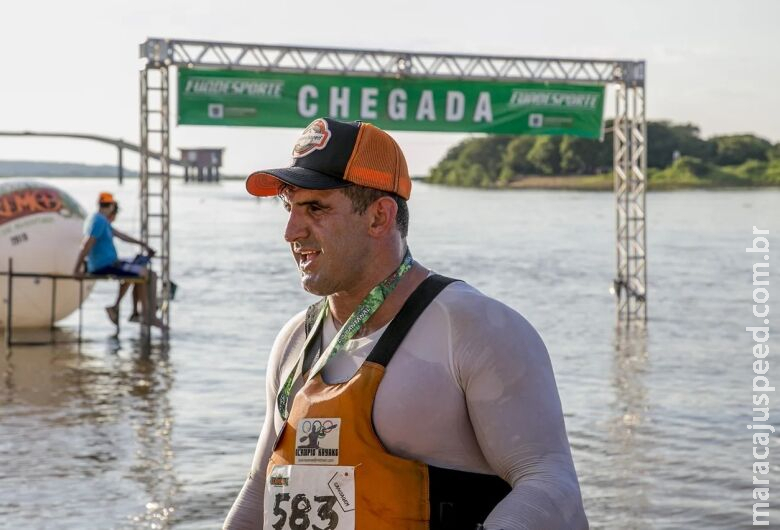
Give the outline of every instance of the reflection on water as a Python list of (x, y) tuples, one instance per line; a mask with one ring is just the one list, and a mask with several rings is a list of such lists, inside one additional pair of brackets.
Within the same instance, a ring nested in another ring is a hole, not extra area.
[[(614, 398), (611, 409), (613, 414), (609, 431), (609, 445), (614, 447), (614, 468), (619, 470), (619, 475), (611, 478), (620, 485), (621, 494), (613, 508), (613, 514), (620, 516), (612, 522), (630, 520), (635, 521), (633, 528), (652, 528), (642, 522), (642, 515), (648, 512), (649, 502), (643, 475), (643, 462), (647, 449), (642, 438), (647, 439), (652, 426), (648, 424), (647, 412), (648, 408), (647, 392), (643, 379), (648, 360), (646, 329), (642, 323), (633, 323), (629, 326), (620, 323), (615, 329), (614, 354), (611, 382), (614, 390)], [(643, 430), (644, 437), (637, 436)]]
[[(66, 528), (80, 526), (69, 523), (75, 508), (88, 520), (108, 522), (112, 525), (135, 524), (149, 528), (167, 528), (174, 512), (173, 501), (177, 488), (171, 443), (172, 411), (168, 395), (173, 382), (172, 368), (162, 347), (155, 347), (150, 355), (138, 353), (142, 350), (137, 340), (106, 339), (104, 345), (88, 344), (83, 353), (74, 333), (58, 329), (58, 340), (69, 343), (34, 347), (14, 347), (4, 352), (0, 368), (4, 377), (0, 395), (0, 431), (2, 438), (0, 449), (4, 477), (0, 483), (0, 514), (7, 528), (28, 528), (32, 512), (37, 522), (36, 527)], [(139, 490), (147, 500), (144, 511), (130, 516), (127, 507), (137, 504)]]

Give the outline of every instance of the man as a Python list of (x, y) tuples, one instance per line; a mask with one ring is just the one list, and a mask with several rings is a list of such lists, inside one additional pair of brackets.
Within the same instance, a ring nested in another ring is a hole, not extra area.
[[(138, 321), (137, 305), (140, 300), (142, 314), (147, 315), (147, 284), (154, 288), (155, 274), (144, 265), (135, 260), (119, 259), (113, 240), (114, 236), (124, 241), (141, 246), (150, 256), (155, 253), (151, 247), (112, 227), (118, 211), (118, 204), (111, 193), (101, 192), (98, 199), (98, 211), (87, 219), (84, 226), (84, 237), (74, 270), (74, 275), (80, 275), (86, 257), (87, 272), (92, 275), (104, 275), (133, 278), (145, 278), (146, 282), (135, 284), (133, 295), (133, 309), (130, 321)], [(106, 307), (109, 318), (114, 324), (118, 324), (119, 312), (119, 305), (130, 284), (121, 281), (115, 305)], [(152, 315), (150, 325), (162, 327), (162, 321)], [(149, 314), (154, 315), (155, 310), (154, 306)]]
[(301, 528), (377, 530), (404, 529), (579, 529), (588, 528), (548, 353), (539, 335), (521, 315), (464, 283), (436, 275), (411, 258), (406, 242), (411, 185), (403, 153), (390, 135), (367, 123), (346, 123), (324, 118), (313, 121), (294, 145), (292, 167), (255, 172), (247, 180), (247, 190), (255, 196), (280, 196), (290, 214), (284, 236), (291, 247), (305, 291), (327, 298), (295, 316), (281, 329), (270, 354), (266, 385), (268, 406), (251, 471), (224, 524), (227, 530)]

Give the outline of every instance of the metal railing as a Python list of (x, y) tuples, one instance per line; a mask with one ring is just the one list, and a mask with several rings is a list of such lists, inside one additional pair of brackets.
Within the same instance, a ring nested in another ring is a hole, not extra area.
[[(107, 275), (74, 275), (28, 272), (15, 272), (13, 268), (13, 259), (9, 257), (7, 273), (0, 271), (0, 276), (7, 275), (7, 308), (5, 326), (5, 343), (7, 347), (16, 346), (31, 346), (70, 343), (76, 342), (80, 344), (82, 340), (84, 290), (84, 282), (90, 281), (111, 280), (133, 283), (145, 283), (147, 279), (141, 278)], [(15, 278), (52, 279), (52, 290), (48, 341), (13, 341), (13, 283)], [(56, 308), (56, 288), (59, 280), (68, 281), (77, 281), (79, 285), (78, 328), (76, 340), (58, 341), (55, 334)], [(141, 324), (144, 337), (150, 337), (148, 320)], [(119, 332), (119, 325), (117, 321), (117, 335)]]

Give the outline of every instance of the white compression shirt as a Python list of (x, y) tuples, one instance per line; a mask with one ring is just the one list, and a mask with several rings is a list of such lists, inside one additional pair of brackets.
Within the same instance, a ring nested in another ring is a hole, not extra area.
[[(494, 509), (484, 524), (487, 530), (576, 530), (588, 528), (549, 356), (539, 334), (520, 314), (462, 282), (453, 283), (443, 290), (418, 319), (388, 365), (376, 396), (373, 413), (375, 430), (389, 453), (444, 468), (499, 475), (514, 488)], [(265, 472), (275, 439), (283, 422), (275, 406), (278, 389), (296, 363), (304, 338), (304, 311), (285, 324), (273, 346), (268, 365), (266, 417), (250, 473), (225, 522), (225, 530), (261, 529)], [(386, 328), (349, 342), (342, 356), (331, 360), (321, 373), (328, 384), (350, 379)], [(323, 344), (327, 344), (337, 331), (329, 318), (323, 327)]]

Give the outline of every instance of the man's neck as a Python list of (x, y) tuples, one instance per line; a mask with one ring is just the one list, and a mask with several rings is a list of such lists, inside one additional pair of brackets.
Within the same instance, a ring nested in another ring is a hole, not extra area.
[[(412, 267), (402, 278), (396, 287), (388, 296), (384, 302), (369, 320), (362, 326), (358, 337), (372, 332), (388, 323), (395, 315), (408, 297), (427, 276), (428, 272), (420, 263), (413, 262)], [(336, 293), (328, 297), (330, 311), (336, 328), (340, 329), (375, 285), (379, 283), (392, 273), (395, 269), (391, 271), (361, 293)]]
[(328, 296), (329, 308), (336, 322), (344, 323), (357, 308), (373, 288), (395, 272), (401, 264), (404, 254), (400, 252), (384, 259), (378, 258), (370, 262), (373, 266), (366, 276), (362, 278), (348, 289), (334, 293)]
[(371, 257), (364, 264), (362, 277), (356, 278), (347, 288), (328, 295), (329, 309), (336, 322), (344, 323), (357, 308), (374, 287), (383, 281), (398, 269), (407, 252), (406, 240), (399, 238), (380, 241), (366, 249), (366, 255)]

